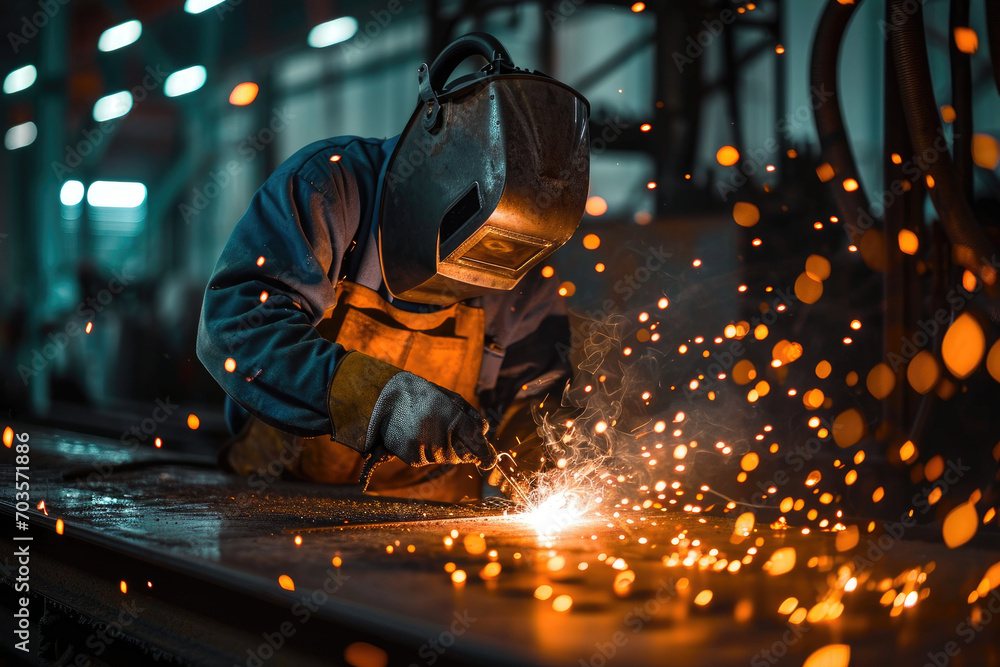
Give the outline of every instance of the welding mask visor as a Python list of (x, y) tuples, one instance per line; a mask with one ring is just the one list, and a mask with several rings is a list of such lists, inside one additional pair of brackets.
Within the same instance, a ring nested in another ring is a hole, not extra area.
[[(510, 290), (530, 270), (570, 239), (582, 218), (589, 189), (589, 102), (575, 90), (543, 74), (516, 68), (500, 42), (486, 33), (471, 33), (452, 43), (428, 66), (418, 68), (419, 102), (390, 158), (383, 185), (378, 229), (381, 266), (385, 283), (394, 298), (421, 303), (445, 305), (498, 290)], [(475, 54), (484, 57), (489, 63), (475, 73), (446, 83), (456, 66)]]

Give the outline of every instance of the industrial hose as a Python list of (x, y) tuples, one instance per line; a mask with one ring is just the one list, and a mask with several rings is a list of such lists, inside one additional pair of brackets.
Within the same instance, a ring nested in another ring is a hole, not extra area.
[[(949, 150), (944, 140), (932, 87), (925, 38), (922, 5), (908, 0), (890, 0), (890, 24), (888, 28), (892, 56), (896, 65), (898, 82), (905, 116), (915, 155), (933, 180), (929, 189), (934, 206), (948, 236), (954, 247), (957, 261), (988, 285), (996, 283), (996, 272), (989, 263), (994, 252), (962, 191)], [(934, 146), (939, 139), (944, 143), (943, 150)]]
[(974, 128), (973, 121), (971, 55), (960, 50), (955, 36), (956, 28), (969, 26), (970, 14), (970, 0), (951, 0), (949, 18), (949, 32), (952, 102), (956, 115), (953, 125), (953, 146), (956, 174), (962, 194), (969, 203), (973, 201), (974, 186), (972, 146)]
[[(854, 4), (843, 4), (838, 0), (828, 0), (818, 25), (811, 56), (810, 72), (811, 90), (824, 92), (827, 97), (815, 108), (814, 113), (823, 158), (833, 169), (835, 176), (834, 197), (841, 217), (853, 243), (857, 244), (866, 230), (874, 224), (876, 217), (871, 214), (868, 199), (864, 193), (847, 136), (840, 108), (837, 83), (837, 67), (839, 52), (848, 23), (861, 0)], [(850, 179), (857, 183), (857, 188), (848, 191), (843, 184)]]

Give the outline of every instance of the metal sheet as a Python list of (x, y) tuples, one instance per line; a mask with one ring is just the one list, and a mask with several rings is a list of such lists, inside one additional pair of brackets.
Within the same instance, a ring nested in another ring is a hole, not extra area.
[[(939, 543), (919, 540), (917, 528), (881, 547), (875, 532), (869, 557), (838, 554), (835, 534), (758, 526), (742, 544), (732, 544), (733, 521), (728, 517), (645, 511), (571, 525), (553, 536), (540, 535), (525, 517), (509, 513), (505, 503), (457, 505), (351, 497), (348, 490), (267, 480), (242, 480), (208, 469), (171, 463), (160, 453), (156, 466), (128, 467), (139, 458), (107, 442), (27, 427), (32, 439), (33, 499), (45, 499), (48, 517), (33, 511), (33, 531), (45, 532), (45, 557), (71, 560), (75, 568), (100, 574), (115, 596), (114, 558), (98, 564), (58, 552), (59, 540), (87, 542), (102, 553), (119, 554), (130, 597), (179, 605), (210, 590), (218, 604), (247, 599), (245, 616), (230, 608), (226, 622), (235, 628), (257, 628), (264, 617), (299, 628), (304, 602), (314, 603), (309, 628), (329, 627), (327, 656), (339, 657), (353, 634), (415, 664), (445, 663), (571, 665), (654, 665), (801, 664), (810, 653), (830, 642), (851, 645), (851, 666), (881, 663), (891, 654), (897, 664), (920, 664), (950, 641), (961, 641), (956, 629), (973, 611), (965, 598), (1000, 553), (995, 537), (981, 536), (975, 547), (951, 551)], [(953, 664), (1000, 664), (999, 626), (983, 624)], [(778, 608), (790, 596), (809, 612), (826, 598), (837, 617), (792, 625)], [(922, 575), (926, 580), (910, 587), (924, 598), (895, 617), (881, 601), (886, 586), (901, 590)], [(780, 577), (767, 574), (762, 565), (780, 548), (795, 549), (795, 568)], [(696, 540), (700, 560), (692, 563), (670, 561), (682, 542), (690, 552)], [(851, 561), (858, 588), (848, 593), (841, 567)], [(243, 665), (247, 651), (232, 651), (232, 642), (216, 649)], [(169, 581), (171, 600), (158, 580), (146, 589), (144, 570)], [(717, 568), (722, 559), (743, 560), (738, 574)], [(289, 643), (288, 655), (310, 655), (311, 645)], [(573, 605), (564, 612), (553, 608), (558, 596), (570, 596)], [(466, 582), (455, 585), (446, 567), (465, 571)], [(2, 488), (3, 509), (11, 510), (11, 487)], [(52, 533), (57, 516), (65, 521), (65, 535)], [(694, 602), (705, 589), (713, 593), (706, 606)], [(552, 588), (549, 598), (538, 600), (540, 585)], [(282, 589), (283, 576), (294, 582), (294, 591)], [(500, 563), (497, 577), (485, 566)], [(634, 578), (634, 584), (621, 586), (622, 576)], [(66, 480), (60, 471), (78, 470)]]

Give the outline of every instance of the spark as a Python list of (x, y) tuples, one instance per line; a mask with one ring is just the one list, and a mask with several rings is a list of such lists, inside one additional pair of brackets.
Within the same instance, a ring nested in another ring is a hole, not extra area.
[(581, 520), (590, 508), (590, 503), (582, 496), (571, 491), (565, 490), (549, 494), (542, 500), (532, 505), (528, 512), (520, 515), (539, 535), (550, 536), (561, 532), (566, 528)]

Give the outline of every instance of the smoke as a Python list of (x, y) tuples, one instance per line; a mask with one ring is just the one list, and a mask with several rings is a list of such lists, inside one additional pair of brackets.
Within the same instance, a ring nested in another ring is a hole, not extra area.
[(634, 330), (626, 316), (614, 314), (602, 319), (583, 322), (587, 335), (581, 346), (582, 361), (574, 380), (564, 391), (559, 409), (553, 413), (534, 407), (533, 414), (549, 466), (536, 475), (529, 498), (540, 534), (551, 533), (582, 517), (596, 513), (603, 516), (602, 508), (616, 504), (623, 491), (647, 487), (654, 473), (645, 450), (663, 452), (650, 448), (650, 436), (655, 434), (640, 395), (659, 385), (660, 354), (652, 349), (636, 352), (623, 343)]

